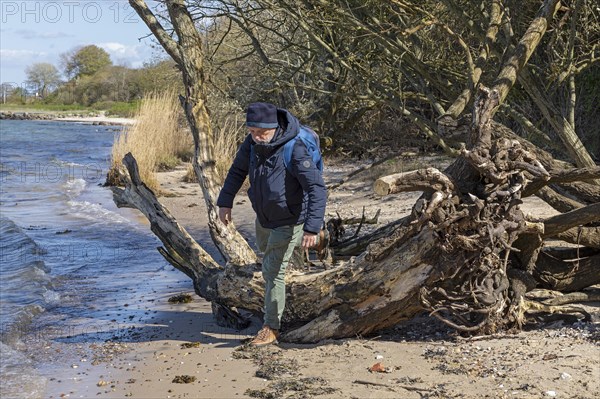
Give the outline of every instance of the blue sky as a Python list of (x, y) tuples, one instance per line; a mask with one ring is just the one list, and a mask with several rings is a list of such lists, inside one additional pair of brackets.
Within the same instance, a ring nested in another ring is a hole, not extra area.
[(0, 0), (0, 82), (21, 85), (26, 79), (25, 68), (35, 63), (44, 62), (52, 63), (60, 70), (59, 55), (77, 46), (95, 44), (108, 52), (114, 64), (136, 68), (153, 58), (166, 56), (164, 52), (151, 47), (151, 37), (146, 37), (150, 31), (125, 0), (61, 0), (57, 1), (45, 0)]

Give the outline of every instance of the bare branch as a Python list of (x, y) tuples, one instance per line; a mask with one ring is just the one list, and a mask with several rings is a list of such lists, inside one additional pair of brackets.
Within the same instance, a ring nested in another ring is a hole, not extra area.
[(537, 16), (531, 23), (512, 54), (503, 66), (492, 88), (498, 91), (500, 100), (499, 103), (502, 103), (508, 94), (509, 90), (515, 83), (519, 74), (525, 65), (546, 31), (549, 22), (554, 16), (560, 3), (560, 0), (546, 0), (542, 6)]
[(586, 225), (586, 224), (591, 223), (600, 222), (600, 203), (596, 203), (591, 205), (556, 216), (550, 217), (544, 221), (545, 227), (545, 232), (543, 237), (552, 237), (573, 227)]
[(129, 3), (152, 32), (165, 50), (177, 64), (181, 64), (180, 52), (176, 41), (168, 34), (160, 23), (156, 18), (154, 14), (149, 8), (144, 0), (129, 0)]
[(127, 168), (129, 177), (125, 191), (116, 187), (113, 191), (117, 205), (121, 207), (126, 206), (135, 208), (141, 211), (151, 223), (150, 225), (152, 230), (162, 242), (171, 259), (167, 258), (172, 264), (190, 276), (197, 276), (200, 280), (207, 269), (221, 269), (220, 265), (216, 263), (210, 255), (202, 248), (158, 201), (152, 191), (141, 180), (137, 163), (133, 155), (129, 153), (124, 156), (123, 163)]

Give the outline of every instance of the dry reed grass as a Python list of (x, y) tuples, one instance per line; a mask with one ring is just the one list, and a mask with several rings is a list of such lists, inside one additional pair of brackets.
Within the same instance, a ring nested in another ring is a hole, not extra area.
[[(122, 133), (116, 137), (112, 150), (111, 170), (109, 174), (109, 180), (111, 175), (116, 176), (121, 164), (121, 160), (126, 153), (131, 152), (137, 161), (142, 179), (146, 185), (155, 191), (159, 192), (159, 184), (155, 173), (162, 168), (176, 166), (181, 158), (189, 155), (190, 151), (193, 147), (191, 135), (179, 126), (179, 122), (182, 111), (177, 99), (177, 95), (172, 90), (159, 93), (152, 93), (143, 98), (135, 117), (136, 121), (134, 125), (124, 129)], [(108, 184), (115, 183), (108, 180)]]

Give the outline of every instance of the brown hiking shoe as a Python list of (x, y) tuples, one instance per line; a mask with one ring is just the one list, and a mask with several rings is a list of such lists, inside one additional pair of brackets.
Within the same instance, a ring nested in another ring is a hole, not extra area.
[(270, 327), (265, 325), (257, 334), (253, 340), (250, 343), (251, 346), (264, 346), (278, 343), (277, 338), (279, 334), (278, 330), (271, 329)]

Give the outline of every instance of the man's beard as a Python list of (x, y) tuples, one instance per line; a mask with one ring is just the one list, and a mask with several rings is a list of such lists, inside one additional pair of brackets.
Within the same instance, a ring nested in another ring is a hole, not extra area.
[(255, 138), (252, 136), (253, 141), (257, 144), (266, 144), (270, 143), (274, 136), (274, 135), (271, 136), (265, 139), (259, 139)]

